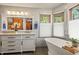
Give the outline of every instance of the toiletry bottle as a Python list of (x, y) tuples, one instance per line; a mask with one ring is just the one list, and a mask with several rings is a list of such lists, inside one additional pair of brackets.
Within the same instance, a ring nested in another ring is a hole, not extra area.
[(4, 20), (3, 25), (3, 30), (6, 30), (6, 24)]

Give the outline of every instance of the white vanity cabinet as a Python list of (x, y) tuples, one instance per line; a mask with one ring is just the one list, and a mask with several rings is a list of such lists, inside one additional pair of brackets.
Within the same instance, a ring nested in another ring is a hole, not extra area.
[(22, 42), (23, 40), (22, 46), (22, 50), (25, 51), (35, 51), (35, 39), (33, 35), (33, 37), (31, 36), (27, 37), (27, 34), (26, 36), (22, 36)]
[(0, 35), (0, 40), (2, 43), (0, 47), (1, 49), (0, 48), (0, 53), (12, 53), (17, 52), (30, 51), (35, 51), (35, 41), (36, 37), (35, 39), (35, 34), (18, 34), (12, 35), (8, 34), (10, 35)]
[(10, 36), (1, 36), (2, 42), (2, 51), (0, 52), (5, 53), (18, 52), (21, 52), (21, 36), (12, 36), (8, 35)]

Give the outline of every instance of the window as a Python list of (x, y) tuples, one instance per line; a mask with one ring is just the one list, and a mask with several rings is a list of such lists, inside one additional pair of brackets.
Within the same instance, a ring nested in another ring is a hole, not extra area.
[(50, 15), (40, 15), (40, 22), (43, 23), (50, 23), (51, 22), (50, 17)]
[(72, 14), (73, 19), (79, 19), (79, 9), (73, 9)]
[(69, 31), (68, 35), (69, 33), (69, 38), (74, 38), (79, 40), (79, 5), (76, 6), (71, 9), (70, 10), (70, 14), (71, 12), (70, 16), (72, 21), (69, 21), (68, 24), (68, 33)]
[(53, 30), (53, 35), (59, 37), (64, 37), (64, 12), (60, 13), (54, 14), (54, 20), (53, 27), (54, 25)]
[(47, 14), (41, 14), (40, 17), (40, 37), (51, 37), (52, 35), (52, 26), (51, 17), (50, 13), (49, 15)]
[(74, 20), (79, 19), (79, 6), (77, 6), (71, 9), (70, 10), (71, 16), (71, 20)]
[(54, 23), (59, 23), (64, 22), (64, 13), (57, 13), (59, 14), (54, 14)]

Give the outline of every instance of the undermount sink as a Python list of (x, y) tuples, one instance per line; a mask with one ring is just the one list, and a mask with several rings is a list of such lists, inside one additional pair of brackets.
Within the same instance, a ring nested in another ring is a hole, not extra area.
[(33, 31), (31, 30), (27, 30), (23, 31), (19, 30), (20, 31), (16, 31), (16, 33), (31, 33)]

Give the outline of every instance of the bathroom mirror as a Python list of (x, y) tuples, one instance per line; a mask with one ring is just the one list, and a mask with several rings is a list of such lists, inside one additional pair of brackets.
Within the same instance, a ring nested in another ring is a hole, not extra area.
[(26, 18), (26, 30), (32, 30), (32, 18)]
[[(7, 18), (8, 26), (8, 30), (23, 30), (23, 18), (15, 17), (9, 17)], [(17, 26), (16, 27), (16, 25), (17, 25)]]

